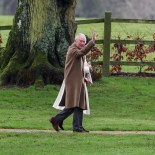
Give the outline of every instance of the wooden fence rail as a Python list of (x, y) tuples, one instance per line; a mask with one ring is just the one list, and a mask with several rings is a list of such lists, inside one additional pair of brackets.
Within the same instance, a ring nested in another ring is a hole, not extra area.
[(0, 26), (0, 31), (3, 30), (10, 30), (12, 26), (13, 25), (9, 25), (7, 26)]
[[(109, 71), (110, 69), (110, 65), (117, 65), (115, 64), (130, 66), (155, 66), (155, 62), (129, 62), (119, 61), (121, 62), (114, 61), (110, 61), (110, 47), (111, 43), (115, 43), (130, 44), (135, 44), (139, 43), (137, 40), (123, 40), (111, 39), (111, 26), (112, 22), (123, 23), (129, 23), (146, 24), (155, 24), (155, 20), (148, 20), (130, 19), (117, 19), (111, 18), (111, 12), (106, 12), (105, 14), (105, 18), (95, 19), (78, 20), (76, 21), (78, 25), (84, 24), (99, 23), (104, 23), (103, 28), (104, 26), (104, 34), (103, 39), (98, 40), (97, 39), (96, 44), (103, 44), (103, 61), (97, 63), (103, 65), (103, 74), (104, 76), (108, 76), (110, 75)], [(155, 44), (155, 41), (143, 40), (144, 41), (140, 41), (140, 43), (150, 45), (148, 44)], [(0, 26), (0, 30), (10, 30), (12, 26), (10, 25), (8, 26)]]

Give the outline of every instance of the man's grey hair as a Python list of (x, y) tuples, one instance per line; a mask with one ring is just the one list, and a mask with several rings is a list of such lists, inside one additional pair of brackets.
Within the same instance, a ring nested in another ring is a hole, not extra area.
[(86, 42), (86, 36), (84, 34), (80, 33), (75, 36), (75, 40), (79, 39), (80, 37), (84, 37), (85, 39), (85, 44)]

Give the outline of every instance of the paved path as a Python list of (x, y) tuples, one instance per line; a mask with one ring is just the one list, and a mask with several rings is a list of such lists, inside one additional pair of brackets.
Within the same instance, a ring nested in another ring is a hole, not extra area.
[[(136, 134), (151, 135), (155, 135), (155, 131), (91, 131), (88, 133), (93, 134), (105, 134), (118, 135), (123, 134), (121, 135), (130, 134)], [(22, 133), (33, 133), (40, 132), (49, 133), (53, 133), (57, 131), (51, 130), (44, 130), (28, 129), (0, 129), (0, 132), (7, 132)], [(74, 132), (67, 130), (69, 131), (62, 131), (62, 130), (59, 132), (66, 133), (72, 133)]]

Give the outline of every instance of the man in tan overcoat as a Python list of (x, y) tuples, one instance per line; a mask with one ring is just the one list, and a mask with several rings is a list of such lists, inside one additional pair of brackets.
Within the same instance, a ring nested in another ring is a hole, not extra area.
[(75, 39), (74, 43), (70, 46), (69, 47), (67, 52), (65, 66), (64, 75), (65, 87), (63, 96), (60, 102), (59, 106), (65, 106), (65, 108), (54, 117), (51, 118), (50, 121), (52, 124), (53, 128), (57, 131), (59, 131), (59, 124), (64, 121), (67, 117), (73, 113), (73, 132), (86, 132), (88, 131), (84, 129), (82, 125), (83, 115), (83, 110), (87, 110), (86, 97), (85, 87), (84, 84), (85, 84), (84, 73), (83, 68), (84, 70), (84, 60), (83, 56), (87, 54), (95, 44), (95, 41), (97, 37), (97, 33), (93, 31), (93, 35), (92, 38), (88, 43), (86, 46), (86, 39), (85, 35), (81, 33), (76, 36)]

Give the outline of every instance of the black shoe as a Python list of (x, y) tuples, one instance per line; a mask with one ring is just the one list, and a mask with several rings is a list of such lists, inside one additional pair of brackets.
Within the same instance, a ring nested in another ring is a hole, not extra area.
[(64, 130), (63, 125), (63, 121), (59, 123), (59, 125), (60, 129)]
[(85, 132), (89, 132), (89, 131), (85, 129), (82, 127), (83, 131)]

